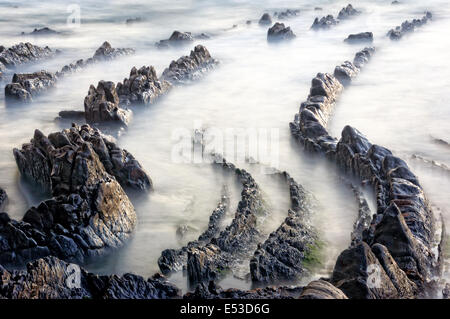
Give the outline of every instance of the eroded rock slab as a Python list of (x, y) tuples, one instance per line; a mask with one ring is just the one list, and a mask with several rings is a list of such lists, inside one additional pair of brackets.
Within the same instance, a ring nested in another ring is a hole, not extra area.
[(350, 34), (344, 41), (344, 42), (351, 43), (365, 43), (369, 42), (369, 43), (373, 42), (373, 33), (371, 32), (360, 32), (362, 33)]
[(0, 265), (0, 280), (2, 284), (0, 288), (0, 298), (15, 299), (158, 299), (181, 298), (181, 291), (162, 276), (158, 274), (148, 279), (128, 273), (121, 276), (115, 275), (101, 276), (90, 273), (75, 264), (69, 264), (55, 257), (46, 257), (27, 264), (26, 270), (20, 270), (8, 271)]
[(6, 68), (11, 69), (20, 64), (28, 63), (34, 61), (41, 59), (48, 58), (56, 53), (48, 47), (40, 47), (27, 42), (28, 43), (20, 43), (11, 47), (7, 49), (0, 50), (0, 61)]
[(57, 78), (55, 74), (43, 70), (38, 72), (26, 74), (14, 74), (12, 81), (12, 83), (5, 85), (5, 98), (28, 102), (33, 100), (33, 97), (49, 89), (54, 87), (56, 84)]
[(419, 19), (414, 19), (411, 21), (407, 20), (402, 23), (401, 25), (396, 27), (388, 32), (387, 35), (391, 40), (399, 40), (406, 34), (414, 32), (416, 28), (418, 28), (424, 25), (430, 21), (432, 20), (432, 13), (427, 11), (423, 17)]

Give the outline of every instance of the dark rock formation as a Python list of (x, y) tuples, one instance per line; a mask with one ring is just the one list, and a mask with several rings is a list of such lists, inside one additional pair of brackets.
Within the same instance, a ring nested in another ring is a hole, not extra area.
[(336, 20), (335, 20), (333, 16), (332, 15), (328, 15), (321, 18), (320, 19), (316, 17), (311, 27), (311, 29), (317, 30), (322, 29), (329, 29), (331, 26), (336, 25), (340, 22)]
[(272, 27), (268, 29), (267, 39), (269, 42), (273, 42), (283, 40), (290, 40), (296, 37), (292, 30), (291, 31), (290, 27), (286, 27), (283, 23), (280, 23), (276, 22)]
[(450, 299), (450, 285), (448, 282), (444, 287), (442, 291), (443, 299)]
[(272, 283), (297, 280), (309, 273), (315, 258), (313, 256), (317, 250), (319, 250), (317, 232), (311, 224), (310, 217), (314, 200), (308, 192), (284, 171), (281, 175), (289, 186), (289, 190), (291, 201), (291, 208), (288, 213), (288, 217), (284, 221), (277, 230), (270, 234), (268, 239), (263, 243), (258, 245), (258, 248), (250, 262), (250, 270), (253, 282)]
[(432, 19), (432, 13), (427, 11), (423, 17), (419, 19), (414, 19), (411, 21), (406, 20), (400, 25), (402, 26), (398, 26), (395, 28), (390, 30), (387, 34), (391, 40), (397, 40), (401, 39), (404, 35), (415, 31), (415, 29), (422, 26)]
[(178, 250), (172, 249), (167, 249), (162, 252), (161, 256), (158, 260), (158, 264), (160, 269), (163, 274), (168, 274), (186, 267), (187, 261), (187, 251), (191, 248), (199, 247), (200, 245), (204, 245), (210, 242), (212, 238), (216, 237), (220, 231), (220, 224), (225, 216), (229, 206), (229, 196), (228, 191), (225, 187), (222, 192), (222, 197), (218, 205), (211, 215), (209, 221), (207, 229), (198, 237), (198, 240), (190, 242), (185, 246)]
[(60, 111), (58, 114), (60, 119), (65, 119), (78, 120), (85, 119), (85, 112), (83, 111), (63, 110), (65, 111)]
[(342, 20), (344, 19), (348, 19), (361, 13), (361, 12), (353, 8), (354, 7), (350, 4), (348, 4), (347, 7), (342, 8), (338, 15), (338, 19)]
[(140, 17), (136, 17), (134, 18), (130, 18), (126, 19), (125, 23), (128, 25), (134, 24), (136, 23), (143, 22), (143, 19)]
[[(62, 34), (59, 32), (54, 30), (49, 28), (50, 27), (45, 27), (38, 29), (39, 28), (35, 28), (32, 32), (28, 33), (28, 35), (37, 36), (46, 36), (57, 35)], [(25, 35), (25, 32), (22, 32), (22, 35)]]
[(402, 3), (400, 2), (396, 0), (392, 2), (391, 5), (397, 5)]
[(72, 129), (50, 134), (47, 138), (37, 129), (31, 143), (24, 144), (21, 150), (14, 149), (14, 155), (20, 171), (23, 176), (33, 181), (43, 189), (52, 193), (54, 197), (27, 211), (22, 221), (11, 220), (6, 213), (1, 219), (0, 232), (0, 264), (22, 264), (26, 261), (50, 255), (56, 256), (64, 260), (83, 262), (87, 258), (105, 254), (109, 249), (121, 247), (131, 235), (136, 223), (136, 215), (133, 206), (117, 180), (123, 185), (143, 190), (151, 188), (151, 181), (139, 164), (127, 151), (119, 148), (109, 139), (87, 125), (80, 127), (73, 125)]
[(210, 281), (208, 285), (204, 283), (199, 284), (193, 292), (189, 292), (183, 296), (183, 299), (191, 300), (202, 299), (295, 299), (302, 293), (302, 287), (296, 287), (292, 288), (288, 287), (273, 287), (259, 288), (246, 291), (232, 288), (224, 290), (212, 281)]
[(113, 275), (101, 276), (90, 273), (75, 264), (69, 264), (55, 257), (48, 257), (36, 260), (28, 264), (26, 270), (20, 270), (8, 271), (0, 265), (0, 298), (15, 299), (134, 299), (156, 299), (181, 298), (181, 291), (170, 283), (162, 276), (158, 274), (146, 280), (143, 277), (128, 273), (121, 276)]
[(7, 49), (0, 50), (0, 61), (6, 68), (10, 69), (20, 64), (26, 63), (53, 56), (56, 53), (48, 47), (43, 48), (38, 46), (33, 45), (30, 43), (20, 43)]
[(334, 286), (330, 283), (324, 280), (316, 280), (311, 282), (305, 287), (304, 287), (299, 299), (348, 299), (348, 297), (339, 289)]
[(368, 205), (367, 201), (362, 193), (358, 188), (351, 184), (351, 187), (358, 205), (358, 216), (354, 224), (352, 233), (351, 234), (351, 245), (353, 246), (359, 244), (363, 239), (365, 234), (368, 230), (370, 226), (372, 218), (372, 213)]
[(131, 119), (131, 111), (127, 109), (119, 107), (119, 97), (116, 91), (116, 88), (113, 82), (100, 81), (96, 89), (92, 84), (90, 87), (88, 93), (84, 101), (84, 112), (85, 118), (88, 123), (92, 123), (115, 122), (127, 126)]
[(296, 9), (287, 9), (287, 10), (280, 12), (275, 12), (273, 16), (279, 19), (287, 19), (296, 16), (300, 13), (300, 10)]
[(0, 189), (0, 212), (1, 212), (7, 200), (7, 195), (6, 191), (1, 188)]
[(264, 13), (260, 19), (259, 22), (260, 25), (271, 25), (272, 23), (272, 19), (269, 13)]
[(122, 83), (118, 83), (116, 89), (119, 99), (118, 103), (121, 105), (138, 104), (152, 104), (159, 98), (170, 90), (171, 84), (168, 82), (157, 77), (155, 69), (151, 66), (150, 67), (142, 66), (139, 70), (134, 67), (131, 69), (129, 79), (124, 79)]
[[(110, 137), (101, 133), (98, 129), (92, 128), (88, 125), (81, 126), (73, 125), (71, 129), (66, 129), (61, 132), (52, 133), (46, 138), (38, 129), (30, 143), (23, 145), (21, 150), (14, 148), (14, 155), (21, 174), (55, 196), (62, 194), (69, 194), (79, 189), (85, 181), (94, 184), (99, 183), (102, 177), (113, 180), (112, 175), (123, 187), (130, 187), (140, 190), (148, 190), (153, 188), (151, 180), (133, 156), (125, 150), (118, 147)], [(92, 159), (84, 159), (89, 153)], [(95, 180), (94, 168), (99, 181)], [(86, 175), (86, 170), (93, 174)]]
[(172, 61), (169, 67), (164, 70), (161, 77), (162, 80), (167, 80), (173, 84), (182, 83), (186, 81), (196, 80), (202, 77), (206, 72), (215, 67), (219, 62), (213, 58), (205, 47), (201, 45), (197, 45), (191, 52), (189, 56), (184, 56), (180, 58), (176, 61)]
[(42, 70), (44, 71), (41, 71), (29, 74), (14, 74), (12, 81), (12, 83), (5, 85), (5, 98), (12, 99), (27, 102), (32, 101), (33, 97), (41, 93), (42, 92), (54, 87), (56, 85), (57, 77), (53, 73)]
[(243, 186), (241, 197), (235, 216), (230, 225), (225, 228), (218, 236), (211, 239), (210, 243), (204, 246), (192, 247), (188, 249), (187, 272), (190, 283), (193, 284), (222, 278), (225, 273), (229, 270), (233, 270), (236, 266), (242, 266), (242, 260), (249, 259), (261, 237), (260, 233), (257, 229), (257, 217), (266, 214), (266, 210), (259, 187), (249, 173), (244, 170), (238, 169), (232, 164), (228, 163), (222, 158), (218, 159), (217, 163), (222, 165), (225, 169), (234, 171)]
[(352, 43), (371, 42), (369, 43), (373, 42), (373, 33), (371, 32), (362, 32), (360, 33), (354, 34), (350, 34), (344, 41), (348, 43)]
[(165, 40), (161, 40), (155, 44), (157, 47), (162, 48), (167, 48), (171, 46), (175, 46), (184, 45), (194, 42), (194, 38), (190, 32), (186, 32), (174, 31), (170, 37), (170, 38)]
[(96, 51), (93, 56), (93, 60), (99, 61), (106, 60), (111, 60), (121, 56), (126, 55), (134, 54), (134, 49), (128, 48), (113, 48), (110, 44), (109, 42), (105, 41)]

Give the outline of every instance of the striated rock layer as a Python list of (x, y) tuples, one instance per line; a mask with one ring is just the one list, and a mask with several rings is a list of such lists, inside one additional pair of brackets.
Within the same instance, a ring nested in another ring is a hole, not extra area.
[(28, 264), (25, 270), (8, 271), (0, 265), (0, 298), (15, 299), (154, 299), (181, 298), (181, 291), (169, 282), (162, 276), (158, 274), (147, 280), (140, 276), (128, 273), (121, 276), (115, 275), (101, 276), (90, 273), (75, 264), (69, 264), (55, 257), (46, 257), (34, 261)]

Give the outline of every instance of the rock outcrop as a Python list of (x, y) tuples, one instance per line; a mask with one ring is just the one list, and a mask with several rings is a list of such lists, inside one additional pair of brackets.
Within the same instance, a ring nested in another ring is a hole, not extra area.
[(134, 54), (134, 49), (124, 48), (112, 48), (108, 42), (104, 42), (96, 51), (93, 57), (85, 60), (81, 59), (73, 63), (66, 65), (59, 71), (55, 73), (44, 71), (37, 72), (29, 74), (14, 74), (13, 78), (11, 83), (5, 86), (5, 95), (8, 99), (26, 102), (31, 102), (35, 96), (56, 86), (57, 81), (61, 78), (73, 73), (86, 67), (89, 65), (102, 61), (111, 60), (126, 55)]
[(284, 40), (290, 40), (295, 38), (296, 37), (292, 30), (291, 31), (290, 27), (286, 27), (283, 23), (276, 22), (272, 27), (268, 29), (267, 38), (268, 42), (274, 42)]
[(171, 46), (175, 46), (186, 45), (192, 43), (194, 40), (194, 38), (190, 32), (186, 32), (174, 31), (170, 37), (168, 38), (170, 39), (161, 40), (155, 44), (158, 48), (167, 48)]
[(211, 57), (210, 53), (205, 47), (201, 45), (197, 45), (191, 52), (189, 56), (184, 56), (180, 58), (176, 61), (172, 61), (169, 67), (164, 70), (161, 77), (162, 80), (166, 80), (173, 84), (177, 84), (199, 79), (208, 71), (215, 67), (218, 63), (218, 61)]
[[(62, 33), (57, 31), (56, 31), (48, 27), (43, 27), (39, 29), (37, 28), (35, 28), (32, 32), (28, 33), (28, 35), (37, 36), (47, 36), (58, 35)], [(22, 35), (24, 35), (27, 33), (23, 32), (22, 31)]]
[(119, 107), (119, 97), (116, 91), (116, 88), (113, 82), (100, 81), (96, 89), (92, 84), (90, 87), (88, 93), (84, 101), (84, 110), (85, 118), (88, 123), (92, 123), (115, 122), (127, 126), (131, 119), (132, 114), (130, 110)]
[(339, 23), (332, 15), (328, 15), (318, 19), (320, 18), (316, 17), (311, 27), (311, 29), (317, 30), (322, 29), (329, 29), (331, 26), (336, 25)]
[(50, 255), (69, 261), (83, 262), (88, 258), (105, 254), (112, 248), (121, 247), (131, 235), (136, 223), (136, 215), (132, 204), (118, 181), (125, 186), (143, 190), (151, 188), (151, 181), (137, 161), (125, 150), (120, 149), (106, 136), (86, 125), (79, 127), (75, 125), (70, 129), (50, 134), (47, 138), (37, 129), (31, 142), (23, 145), (22, 150), (14, 149), (14, 154), (19, 170), (23, 176), (39, 185), (41, 189), (50, 192), (54, 197), (28, 210), (21, 221), (11, 220), (7, 214), (2, 215), (0, 229), (0, 264), (22, 264), (27, 261)]
[(356, 43), (369, 42), (369, 43), (373, 42), (373, 33), (371, 32), (363, 32), (355, 34), (350, 34), (344, 41), (344, 42), (351, 43)]
[(146, 280), (143, 277), (128, 273), (121, 276), (116, 275), (100, 276), (89, 272), (75, 264), (69, 264), (55, 257), (47, 257), (28, 263), (25, 270), (8, 271), (0, 265), (0, 298), (13, 299), (128, 299), (156, 299), (181, 298), (181, 291), (162, 276), (158, 274)]
[(38, 46), (33, 45), (27, 42), (28, 43), (20, 43), (11, 47), (7, 49), (3, 47), (0, 51), (0, 61), (7, 69), (12, 69), (18, 65), (35, 61), (53, 56), (56, 53), (48, 47), (43, 48)]
[(391, 40), (399, 40), (406, 34), (414, 32), (416, 28), (423, 26), (425, 24), (432, 19), (432, 13), (427, 11), (423, 17), (419, 19), (414, 19), (411, 21), (405, 20), (401, 25), (396, 27), (388, 32), (387, 35)]
[(180, 249), (167, 249), (162, 252), (161, 256), (158, 260), (158, 264), (160, 269), (163, 274), (168, 274), (186, 268), (187, 264), (187, 253), (189, 249), (198, 247), (206, 244), (210, 242), (212, 238), (216, 237), (220, 232), (220, 224), (224, 218), (229, 208), (229, 200), (230, 200), (227, 188), (225, 186), (222, 192), (222, 197), (218, 205), (210, 216), (207, 229), (200, 235), (196, 241), (192, 241)]
[(262, 25), (271, 25), (272, 23), (272, 19), (270, 14), (268, 13), (264, 13), (261, 17), (259, 21), (259, 24)]
[(132, 104), (152, 104), (159, 98), (170, 90), (172, 86), (168, 81), (162, 79), (158, 79), (154, 67), (143, 66), (139, 70), (134, 67), (131, 69), (129, 79), (124, 79), (123, 82), (117, 84), (117, 88), (116, 89), (119, 100), (117, 105), (124, 106)]
[(49, 89), (54, 87), (56, 84), (57, 78), (55, 74), (43, 70), (38, 72), (27, 74), (14, 74), (12, 81), (12, 83), (5, 85), (5, 97), (9, 99), (13, 99), (28, 102), (33, 100), (33, 97)]
[(275, 12), (273, 16), (279, 19), (287, 19), (292, 17), (297, 16), (299, 15), (300, 11), (299, 9), (287, 9), (287, 10), (279, 12)]
[(350, 18), (360, 14), (361, 12), (353, 8), (354, 7), (350, 4), (347, 5), (347, 6), (341, 9), (338, 15), (338, 19), (342, 20)]
[(287, 173), (279, 173), (289, 186), (289, 190), (291, 201), (291, 208), (288, 213), (288, 216), (278, 229), (270, 234), (268, 239), (263, 243), (258, 245), (253, 257), (250, 262), (250, 269), (252, 281), (260, 283), (273, 283), (299, 280), (305, 275), (309, 274), (315, 260), (317, 252), (319, 248), (317, 232), (311, 224), (310, 215), (312, 214), (311, 210), (314, 205), (314, 200), (312, 196)]

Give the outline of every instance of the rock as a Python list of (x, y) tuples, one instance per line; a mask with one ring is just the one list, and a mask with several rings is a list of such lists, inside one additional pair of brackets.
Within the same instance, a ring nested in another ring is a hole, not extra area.
[(27, 42), (28, 43), (20, 43), (11, 47), (7, 49), (3, 49), (0, 53), (0, 61), (6, 68), (11, 69), (18, 65), (46, 58), (53, 56), (56, 53), (48, 47), (43, 48), (38, 46), (33, 45)]
[(125, 108), (119, 107), (119, 97), (116, 91), (116, 88), (113, 82), (100, 81), (96, 89), (92, 84), (90, 87), (88, 93), (84, 101), (84, 112), (87, 123), (94, 123), (115, 122), (127, 126), (131, 119), (131, 111)]
[(350, 34), (344, 41), (344, 42), (351, 43), (370, 42), (370, 43), (373, 42), (373, 33), (371, 32), (362, 32), (360, 33), (354, 34)]
[(422, 26), (432, 19), (432, 13), (427, 11), (423, 17), (419, 19), (414, 19), (411, 21), (406, 20), (400, 25), (402, 26), (398, 26), (395, 28), (390, 30), (387, 34), (388, 37), (392, 40), (398, 40), (402, 38), (405, 34), (411, 33), (415, 31), (415, 29)]
[(353, 63), (356, 67), (360, 69), (369, 61), (371, 57), (375, 52), (375, 48), (373, 47), (367, 47), (362, 50), (356, 53), (356, 54), (354, 58)]
[(443, 299), (450, 299), (450, 284), (448, 283), (447, 283), (442, 291)]
[(127, 55), (134, 54), (134, 49), (128, 48), (112, 48), (112, 47), (109, 42), (105, 41), (96, 51), (94, 54), (93, 59), (95, 61), (111, 60), (121, 56)]
[(271, 25), (272, 23), (272, 19), (269, 13), (264, 13), (260, 19), (259, 22), (260, 25)]
[(3, 208), (7, 200), (7, 195), (6, 191), (1, 188), (0, 189), (0, 213)]
[(366, 199), (361, 191), (356, 187), (352, 184), (350, 184), (351, 187), (358, 205), (358, 216), (354, 224), (352, 233), (351, 234), (351, 246), (355, 246), (362, 242), (364, 237), (370, 226), (372, 219), (372, 213), (370, 209)]
[(156, 275), (146, 280), (140, 276), (132, 274), (100, 276), (90, 273), (75, 264), (69, 264), (53, 256), (36, 260), (28, 264), (25, 270), (8, 271), (0, 266), (0, 277), (2, 284), (0, 291), (0, 298), (15, 299), (126, 299), (158, 299), (181, 298), (181, 291), (160, 275)]
[(317, 11), (321, 11), (324, 10), (320, 7), (315, 7), (314, 10)]
[(338, 67), (337, 65), (334, 71), (334, 77), (339, 80), (339, 81), (342, 85), (346, 86), (350, 84), (353, 78), (357, 76), (359, 72), (359, 68), (356, 67), (353, 63), (349, 61), (346, 61)]
[(322, 280), (316, 280), (311, 282), (305, 287), (304, 287), (299, 299), (348, 299), (348, 297), (339, 289), (334, 286), (330, 283), (326, 281)]
[[(100, 182), (103, 176), (109, 180), (113, 176), (124, 186), (144, 190), (152, 188), (151, 180), (132, 155), (125, 150), (119, 148), (108, 136), (104, 135), (97, 129), (92, 128), (88, 125), (78, 126), (73, 124), (72, 128), (66, 129), (61, 132), (53, 133), (46, 137), (37, 129), (33, 138), (30, 143), (23, 145), (21, 150), (17, 149), (13, 151), (19, 170), (21, 174), (55, 196), (62, 194), (69, 194), (77, 190), (85, 180), (95, 185)], [(93, 158), (84, 165), (85, 152), (92, 153)], [(95, 169), (90, 177), (85, 175), (84, 169)], [(96, 175), (99, 180), (95, 180)]]
[(332, 15), (329, 15), (325, 16), (320, 19), (316, 17), (311, 27), (311, 29), (317, 30), (322, 29), (329, 29), (331, 26), (336, 25), (340, 22), (336, 20), (335, 20), (333, 16)]
[(198, 285), (193, 292), (188, 292), (182, 298), (186, 300), (209, 299), (294, 299), (298, 297), (302, 291), (302, 287), (273, 287), (259, 288), (246, 291), (232, 288), (224, 290), (212, 281), (210, 281), (208, 285), (204, 283)]
[(119, 99), (119, 105), (140, 104), (152, 104), (171, 89), (171, 84), (167, 81), (162, 79), (158, 79), (155, 69), (151, 65), (150, 67), (142, 66), (139, 70), (134, 67), (131, 69), (129, 79), (124, 79), (122, 83), (118, 83), (116, 89)]
[(290, 40), (296, 37), (292, 30), (291, 31), (290, 27), (285, 27), (284, 23), (280, 23), (276, 22), (272, 27), (268, 29), (267, 39), (269, 42), (273, 42), (283, 40)]
[(83, 111), (76, 111), (70, 110), (66, 110), (64, 111), (60, 111), (58, 114), (61, 119), (74, 119), (78, 120), (85, 119), (85, 112)]
[(273, 283), (298, 280), (310, 273), (314, 262), (318, 262), (315, 255), (319, 249), (317, 232), (311, 224), (310, 217), (313, 200), (312, 196), (308, 193), (285, 172), (281, 174), (289, 186), (291, 201), (292, 205), (287, 217), (277, 230), (271, 233), (266, 241), (258, 246), (250, 262), (250, 270), (252, 281), (263, 283)]
[(279, 19), (287, 19), (296, 16), (300, 13), (300, 10), (296, 9), (292, 10), (291, 9), (287, 9), (287, 10), (278, 13), (274, 13), (274, 17), (276, 17)]
[(34, 99), (32, 98), (44, 91), (48, 90), (56, 85), (57, 78), (55, 74), (43, 70), (41, 71), (29, 74), (14, 74), (12, 81), (12, 83), (5, 85), (5, 98), (12, 99), (25, 102), (30, 102)]
[(176, 46), (185, 45), (194, 41), (194, 39), (191, 33), (190, 32), (186, 32), (174, 31), (168, 40), (161, 40), (155, 44), (157, 47), (162, 48), (166, 48), (170, 46)]
[(401, 3), (400, 2), (396, 0), (394, 2), (393, 0), (391, 4), (393, 5), (397, 5)]
[[(29, 35), (38, 36), (42, 36), (57, 35), (62, 34), (59, 32), (54, 30), (47, 27), (45, 27), (38, 29), (39, 28), (35, 28)], [(25, 34), (23, 31), (22, 34)]]
[(354, 7), (350, 4), (348, 4), (347, 7), (342, 8), (338, 15), (338, 19), (342, 20), (344, 19), (348, 19), (352, 17), (360, 14), (361, 12), (353, 8)]
[(229, 206), (229, 195), (228, 191), (225, 187), (222, 192), (222, 197), (218, 205), (211, 215), (209, 220), (208, 227), (198, 238), (198, 240), (190, 242), (185, 246), (178, 250), (172, 249), (167, 249), (162, 252), (161, 256), (158, 260), (158, 264), (160, 269), (163, 274), (168, 274), (186, 267), (187, 263), (187, 253), (189, 249), (198, 247), (206, 244), (210, 242), (212, 238), (216, 237), (220, 231), (220, 224), (225, 216)]
[(206, 47), (201, 45), (197, 45), (191, 52), (189, 56), (184, 56), (180, 58), (176, 61), (172, 61), (169, 67), (164, 70), (160, 79), (168, 81), (173, 84), (182, 83), (189, 81), (196, 80), (200, 78), (207, 72), (213, 68), (218, 64), (218, 61), (212, 58)]

